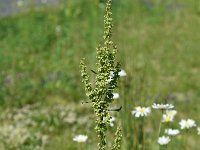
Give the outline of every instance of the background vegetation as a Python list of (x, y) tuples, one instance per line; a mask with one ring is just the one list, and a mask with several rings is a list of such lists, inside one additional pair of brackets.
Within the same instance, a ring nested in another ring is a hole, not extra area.
[[(37, 7), (33, 7), (20, 13), (9, 16), (4, 16), (0, 18), (0, 101), (1, 125), (0, 129), (2, 132), (1, 137), (7, 136), (3, 131), (14, 133), (15, 129), (22, 133), (20, 126), (27, 129), (24, 133), (29, 133), (29, 141), (6, 149), (25, 149), (30, 150), (39, 145), (46, 150), (52, 150), (56, 149), (61, 150), (67, 149), (71, 150), (81, 148), (87, 145), (87, 149), (95, 149), (96, 138), (93, 129), (93, 118), (89, 104), (82, 104), (81, 102), (86, 100), (83, 84), (81, 82), (79, 67), (80, 59), (85, 57), (90, 68), (93, 69), (95, 62), (96, 47), (101, 39), (103, 32), (104, 1), (92, 0), (69, 0), (56, 5), (42, 5)], [(119, 88), (120, 98), (115, 102), (124, 107), (117, 118), (118, 123), (123, 117), (123, 130), (124, 134), (123, 143), (123, 150), (128, 150), (132, 148), (134, 142), (132, 140), (136, 134), (134, 120), (130, 112), (136, 105), (144, 105), (149, 106), (154, 102), (168, 102), (174, 104), (179, 114), (176, 122), (171, 125), (178, 128), (177, 122), (182, 118), (194, 118), (200, 124), (200, 107), (199, 103), (200, 95), (200, 58), (200, 41), (200, 19), (198, 3), (185, 0), (180, 1), (176, 0), (125, 0), (121, 1), (117, 0), (113, 0), (113, 14), (114, 24), (113, 39), (119, 48), (118, 59), (122, 64), (122, 68), (127, 72), (127, 77), (121, 79)], [(183, 142), (184, 137), (180, 136), (175, 141), (171, 143), (167, 149), (198, 150), (199, 137), (197, 135), (195, 130), (187, 135), (187, 141)], [(159, 113), (155, 113), (147, 120), (147, 124), (145, 128), (146, 134), (146, 149), (154, 150), (158, 149), (154, 132), (157, 130)], [(80, 133), (88, 134), (89, 138), (88, 143), (80, 145), (72, 141), (73, 136)], [(22, 122), (28, 118), (37, 125), (23, 124)], [(37, 138), (39, 134), (48, 136), (45, 146), (42, 138)], [(112, 138), (114, 129), (110, 128), (110, 138)], [(15, 119), (18, 113), (24, 117)], [(2, 150), (5, 142), (2, 137)], [(7, 131), (9, 126), (14, 126), (11, 130)]]

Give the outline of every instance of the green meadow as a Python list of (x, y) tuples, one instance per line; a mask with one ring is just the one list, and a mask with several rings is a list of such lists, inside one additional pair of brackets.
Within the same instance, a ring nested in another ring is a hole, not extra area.
[[(55, 5), (43, 5), (36, 7), (31, 7), (19, 13), (8, 16), (1, 16), (0, 21), (0, 150), (96, 150), (98, 141), (94, 128), (95, 116), (84, 90), (80, 70), (80, 60), (85, 57), (92, 83), (95, 75), (91, 70), (96, 71), (95, 65), (96, 61), (96, 48), (103, 39), (103, 19), (105, 8), (105, 0), (68, 0)], [(139, 120), (132, 115), (131, 111), (137, 106), (150, 106), (154, 103), (166, 103), (173, 104), (177, 113), (174, 121), (163, 125), (161, 131), (165, 128), (178, 128), (182, 133), (172, 138), (167, 146), (161, 146), (157, 143), (159, 123), (163, 114), (158, 110), (152, 109), (151, 114), (144, 119), (144, 150), (199, 150), (200, 137), (197, 133), (196, 127), (186, 130), (181, 130), (179, 124), (182, 119), (190, 118), (196, 121), (196, 125), (200, 127), (200, 33), (200, 5), (197, 1), (159, 0), (113, 0), (112, 6), (113, 20), (113, 40), (118, 48), (117, 59), (128, 75), (119, 79), (119, 88), (115, 91), (120, 94), (118, 99), (114, 100), (112, 107), (123, 107), (119, 112), (110, 112), (116, 119), (113, 127), (108, 127), (108, 150), (118, 124), (122, 124), (122, 150), (143, 150), (135, 143), (140, 135), (138, 126), (140, 126)], [(86, 143), (78, 143), (73, 141), (73, 137), (79, 134), (84, 134), (89, 137)]]

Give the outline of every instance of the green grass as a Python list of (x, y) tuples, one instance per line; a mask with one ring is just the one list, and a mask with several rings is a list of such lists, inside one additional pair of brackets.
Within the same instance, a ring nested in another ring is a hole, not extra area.
[[(47, 106), (50, 111), (53, 104), (61, 105), (65, 104), (73, 107), (78, 112), (77, 115), (86, 116), (92, 113), (91, 108), (80, 103), (86, 99), (83, 86), (80, 75), (79, 68), (80, 59), (85, 57), (88, 65), (91, 69), (95, 69), (95, 49), (103, 34), (103, 15), (104, 11), (103, 4), (99, 5), (98, 1), (87, 0), (83, 1), (79, 0), (76, 1), (70, 0), (65, 4), (61, 4), (56, 6), (41, 7), (13, 16), (0, 18), (0, 99), (1, 109), (2, 113), (7, 107), (11, 109), (24, 107), (27, 104), (41, 103), (39, 110)], [(181, 118), (193, 118), (200, 124), (200, 119), (198, 115), (200, 111), (199, 98), (200, 100), (200, 58), (199, 60), (200, 52), (200, 34), (199, 36), (200, 17), (195, 3), (184, 0), (179, 2), (181, 4), (180, 8), (175, 9), (170, 7), (174, 1), (168, 1), (169, 4), (159, 4), (159, 1), (154, 1), (155, 8), (148, 8), (141, 2), (137, 0), (125, 0), (123, 1), (114, 1), (113, 6), (114, 27), (113, 38), (119, 49), (118, 58), (122, 64), (122, 68), (127, 71), (128, 76), (121, 80), (119, 89), (120, 97), (118, 104), (124, 106), (118, 117), (120, 121), (123, 117), (123, 129), (124, 133), (123, 146), (122, 150), (127, 150), (132, 149), (133, 142), (130, 140), (136, 135), (134, 119), (129, 112), (137, 105), (151, 105), (157, 99), (160, 103), (167, 99), (167, 102), (174, 104), (179, 114), (172, 126), (176, 127)], [(86, 130), (84, 125), (75, 124), (67, 125), (62, 128), (50, 133), (49, 143), (44, 150), (52, 150), (56, 149), (61, 150), (67, 149), (72, 150), (78, 149), (81, 146), (71, 140), (75, 134), (82, 133), (87, 133), (89, 136), (89, 141), (90, 149), (95, 149), (96, 138), (94, 132), (92, 122)], [(146, 120), (147, 124), (146, 129), (147, 134), (146, 149), (154, 150), (159, 149), (155, 143), (156, 138), (154, 132), (157, 132), (157, 121), (160, 114), (155, 112)], [(194, 150), (198, 150), (199, 138), (194, 130), (187, 138), (187, 144), (183, 143), (182, 136), (171, 143), (168, 150), (181, 149), (186, 150), (190, 149)], [(112, 139), (114, 129), (111, 128), (109, 132)], [(57, 25), (61, 28), (61, 32), (56, 32)], [(92, 115), (89, 119), (93, 119)]]

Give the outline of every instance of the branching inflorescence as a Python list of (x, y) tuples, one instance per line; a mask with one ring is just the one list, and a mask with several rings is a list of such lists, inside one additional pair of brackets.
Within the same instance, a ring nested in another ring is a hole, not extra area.
[[(99, 150), (105, 150), (107, 142), (106, 141), (106, 136), (107, 126), (109, 123), (110, 118), (111, 118), (109, 114), (109, 107), (113, 100), (113, 93), (115, 88), (116, 90), (119, 77), (118, 73), (120, 72), (120, 64), (117, 62), (116, 64), (116, 58), (117, 48), (113, 43), (112, 38), (111, 40), (112, 34), (112, 28), (113, 26), (112, 21), (111, 4), (112, 0), (107, 0), (105, 13), (104, 20), (104, 30), (103, 43), (98, 46), (96, 50), (97, 52), (97, 57), (96, 55), (97, 62), (96, 64), (97, 70), (95, 74), (96, 75), (95, 79), (95, 83), (93, 84), (90, 82), (88, 73), (87, 72), (87, 67), (86, 67), (84, 59), (82, 60), (80, 64), (81, 70), (81, 75), (83, 79), (83, 82), (85, 85), (86, 94), (89, 98), (95, 113), (97, 119), (96, 120), (96, 125), (95, 129), (98, 135), (100, 141), (99, 142)], [(121, 135), (121, 130), (119, 127), (116, 132), (116, 137), (115, 142), (113, 146), (113, 150), (117, 150), (120, 149)]]

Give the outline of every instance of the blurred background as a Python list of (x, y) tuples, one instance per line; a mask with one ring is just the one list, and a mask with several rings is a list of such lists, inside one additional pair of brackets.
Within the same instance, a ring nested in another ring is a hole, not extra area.
[[(86, 58), (88, 68), (95, 70), (96, 47), (103, 40), (103, 18), (105, 6), (105, 0), (0, 0), (0, 121), (0, 149), (4, 150), (43, 150), (58, 150), (95, 149), (96, 138), (93, 130), (94, 124), (94, 118), (89, 104), (82, 104), (83, 101), (87, 101), (80, 75), (79, 66), (81, 58)], [(123, 150), (133, 149), (134, 141), (125, 139), (134, 139), (134, 122), (130, 113), (134, 106), (141, 105), (149, 106), (154, 102), (170, 103), (174, 104), (179, 114), (176, 122), (172, 126), (177, 127), (181, 118), (192, 118), (196, 120), (197, 124), (200, 123), (200, 76), (200, 49), (200, 2), (196, 0), (191, 1), (181, 0), (113, 0), (113, 17), (114, 21), (113, 40), (119, 49), (118, 58), (128, 75), (120, 80), (118, 93), (121, 97), (113, 104), (122, 105), (124, 109), (119, 114), (115, 114), (118, 123), (123, 118), (124, 145)], [(192, 131), (187, 140), (183, 142), (184, 137), (181, 136), (167, 148), (173, 150), (175, 146), (185, 150), (198, 150), (199, 137), (197, 136), (196, 131)], [(149, 150), (157, 150), (158, 146), (152, 140), (157, 140), (153, 134), (158, 125), (153, 120), (157, 120), (159, 113), (147, 120), (148, 124), (146, 128), (147, 138), (146, 144)], [(88, 143), (79, 145), (72, 140), (73, 136), (80, 133), (89, 135)], [(115, 129), (111, 128), (109, 132), (111, 137)]]

